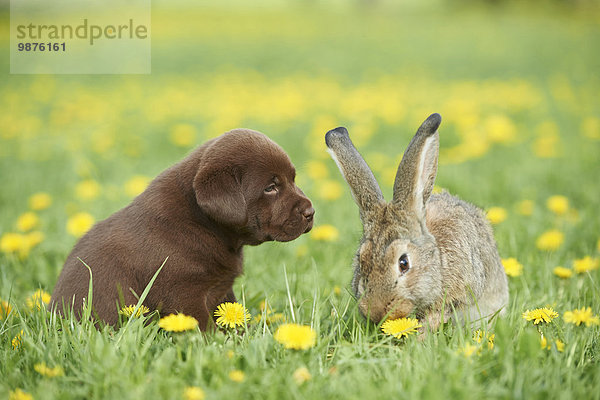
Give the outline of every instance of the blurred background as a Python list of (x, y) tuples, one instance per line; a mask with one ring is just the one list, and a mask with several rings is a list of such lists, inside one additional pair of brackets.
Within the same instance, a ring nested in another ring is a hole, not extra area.
[[(152, 7), (152, 73), (148, 75), (9, 75), (9, 5), (2, 1), (0, 15), (0, 233), (2, 240), (0, 296), (22, 297), (40, 287), (51, 292), (64, 260), (77, 238), (92, 224), (126, 205), (152, 178), (206, 140), (238, 126), (262, 131), (284, 147), (297, 167), (299, 186), (314, 200), (317, 230), (290, 244), (270, 244), (248, 250), (246, 268), (253, 291), (285, 291), (280, 275), (282, 262), (294, 275), (313, 267), (318, 259), (319, 278), (325, 287), (346, 286), (350, 279), (350, 261), (361, 231), (358, 215), (348, 190), (325, 150), (324, 133), (335, 127), (344, 125), (373, 169), (388, 198), (401, 154), (420, 123), (434, 111), (442, 114), (440, 162), (437, 185), (487, 209), (495, 207), (505, 210), (506, 221), (495, 226), (502, 257), (523, 249), (541, 231), (555, 227), (579, 233), (577, 237), (566, 236), (568, 250), (555, 256), (557, 263), (595, 250), (599, 223), (597, 218), (600, 127), (600, 14), (598, 1), (477, 1), (473, 0), (377, 1), (154, 1)], [(571, 205), (559, 223), (537, 212), (550, 195), (566, 196)]]

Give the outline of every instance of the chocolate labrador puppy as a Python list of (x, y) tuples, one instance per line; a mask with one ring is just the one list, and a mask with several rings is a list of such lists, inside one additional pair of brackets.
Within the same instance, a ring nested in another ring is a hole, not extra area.
[(93, 314), (112, 325), (118, 322), (118, 307), (138, 303), (133, 291), (139, 296), (163, 262), (169, 257), (143, 303), (152, 310), (159, 310), (162, 315), (179, 312), (195, 317), (199, 322), (200, 329), (205, 330), (217, 305), (225, 301), (236, 301), (232, 288), (235, 278), (242, 273), (243, 245), (259, 245), (266, 241), (291, 241), (312, 228), (314, 212), (311, 202), (295, 184), (295, 168), (282, 148), (261, 133), (244, 129), (236, 129), (209, 141), (195, 150), (186, 158), (162, 173), (129, 205), (93, 227), (75, 246), (65, 263), (52, 296), (51, 306), (64, 313), (63, 307), (72, 307), (79, 318), (88, 289), (89, 273), (79, 258), (91, 267), (93, 279)]

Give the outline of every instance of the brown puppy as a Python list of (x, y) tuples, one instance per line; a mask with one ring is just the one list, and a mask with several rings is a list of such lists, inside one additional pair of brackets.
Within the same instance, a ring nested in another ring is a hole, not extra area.
[(295, 184), (295, 169), (284, 150), (261, 133), (237, 128), (205, 143), (180, 162), (162, 173), (129, 205), (93, 227), (75, 246), (65, 263), (52, 296), (51, 306), (64, 313), (63, 306), (73, 308), (78, 318), (88, 290), (89, 273), (79, 258), (91, 267), (93, 275), (93, 309), (97, 317), (112, 325), (118, 321), (118, 306), (138, 303), (132, 291), (140, 295), (160, 265), (169, 257), (143, 304), (152, 310), (158, 309), (162, 315), (179, 312), (195, 317), (204, 331), (217, 305), (224, 301), (236, 301), (232, 288), (235, 278), (242, 273), (243, 245), (259, 245), (266, 241), (289, 241), (312, 229), (314, 211), (311, 202)]

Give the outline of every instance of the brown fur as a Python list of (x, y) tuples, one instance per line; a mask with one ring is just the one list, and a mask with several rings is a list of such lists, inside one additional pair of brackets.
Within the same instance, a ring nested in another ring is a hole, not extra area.
[(326, 133), (326, 143), (351, 189), (359, 209), (364, 229), (361, 243), (354, 260), (354, 276), (352, 285), (361, 313), (376, 323), (387, 317), (393, 319), (403, 317), (413, 313), (433, 329), (455, 312), (462, 321), (486, 320), (498, 312), (502, 313), (508, 301), (507, 280), (499, 257), (491, 228), (482, 211), (470, 204), (446, 193), (432, 195), (437, 168), (439, 139), (437, 130), (442, 118), (434, 113), (421, 125), (405, 152), (397, 171), (392, 202), (386, 203), (371, 171), (352, 143), (345, 128), (338, 128)]
[[(199, 322), (200, 329), (205, 330), (217, 305), (224, 301), (236, 301), (232, 286), (236, 277), (242, 273), (243, 247), (273, 240), (287, 242), (311, 230), (314, 212), (311, 202), (294, 183), (295, 168), (282, 148), (260, 133), (238, 128), (200, 146), (182, 161), (163, 172), (129, 205), (93, 227), (75, 246), (65, 263), (51, 299), (51, 306), (64, 313), (63, 305), (73, 308), (79, 318), (82, 304), (88, 292), (89, 274), (79, 258), (91, 267), (93, 275), (93, 307), (95, 315), (110, 324), (118, 322), (118, 306), (138, 303), (132, 291), (140, 295), (164, 260), (168, 259), (144, 302), (151, 310), (159, 310), (162, 315), (179, 312), (195, 317)], [(117, 305), (121, 295), (124, 303)]]

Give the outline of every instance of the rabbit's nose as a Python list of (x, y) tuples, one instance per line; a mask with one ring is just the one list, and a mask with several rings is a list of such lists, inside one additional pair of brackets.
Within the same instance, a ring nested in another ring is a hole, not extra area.
[(368, 301), (363, 297), (359, 304), (359, 309), (362, 315), (366, 318), (370, 319), (373, 323), (378, 324), (382, 320), (386, 313), (381, 307), (373, 307), (372, 302)]
[(397, 308), (393, 308), (388, 314), (388, 319), (393, 320), (404, 317), (405, 315), (402, 311)]
[(387, 319), (392, 320), (405, 317), (411, 313), (415, 305), (409, 300), (404, 299), (399, 301), (389, 303), (386, 308)]

